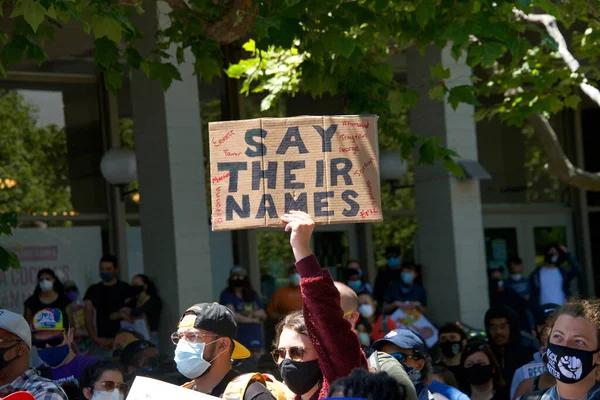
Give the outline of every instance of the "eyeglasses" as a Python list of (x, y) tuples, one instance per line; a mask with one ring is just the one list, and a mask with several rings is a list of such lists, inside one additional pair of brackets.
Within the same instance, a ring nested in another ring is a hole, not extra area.
[(62, 334), (46, 339), (35, 339), (32, 341), (32, 345), (39, 349), (42, 349), (47, 347), (47, 345), (50, 345), (50, 347), (54, 347), (58, 346), (63, 342), (64, 338), (63, 334)]
[(116, 388), (118, 389), (120, 393), (125, 395), (127, 392), (129, 388), (127, 384), (123, 382), (115, 383), (117, 382), (111, 381), (102, 381), (104, 382), (100, 382), (96, 383), (103, 386), (105, 392), (112, 392)]
[(279, 348), (272, 351), (271, 354), (275, 363), (279, 363), (282, 360), (286, 358), (286, 354), (289, 354), (290, 359), (294, 361), (302, 361), (304, 356), (305, 348), (297, 346), (294, 346), (287, 349), (285, 348)]
[(407, 361), (409, 359), (419, 360), (424, 358), (423, 356), (419, 355), (411, 356), (403, 353), (397, 352), (399, 353), (395, 353), (391, 354), (391, 356), (401, 363), (403, 363)]
[(214, 334), (203, 334), (195, 332), (191, 332), (181, 333), (175, 332), (171, 334), (171, 339), (173, 344), (177, 345), (181, 339), (191, 343), (197, 343), (201, 337), (217, 337), (220, 335)]

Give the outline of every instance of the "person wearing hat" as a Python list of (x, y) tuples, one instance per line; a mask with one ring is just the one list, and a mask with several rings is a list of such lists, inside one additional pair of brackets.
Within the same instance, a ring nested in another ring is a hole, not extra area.
[[(184, 313), (179, 323), (177, 332), (172, 334), (172, 341), (176, 346), (174, 359), (180, 373), (192, 380), (182, 386), (194, 390), (217, 397), (221, 397), (230, 381), (241, 374), (232, 368), (231, 360), (241, 360), (251, 357), (250, 351), (240, 343), (235, 340), (238, 332), (238, 326), (235, 316), (229, 308), (217, 303), (201, 303), (188, 308)], [(248, 387), (244, 396), (244, 400), (273, 400), (274, 398), (264, 385), (253, 381)]]
[(512, 380), (510, 391), (510, 398), (513, 399), (516, 395), (520, 396), (526, 393), (532, 392), (555, 385), (555, 380), (553, 376), (547, 372), (546, 365), (542, 358), (546, 350), (549, 333), (549, 327), (548, 325), (551, 314), (560, 306), (557, 304), (549, 303), (534, 308), (535, 324), (535, 329), (531, 331), (535, 337), (539, 339), (540, 345), (539, 351), (534, 353), (532, 361), (516, 370)]
[(249, 347), (251, 342), (257, 340), (262, 340), (262, 322), (267, 319), (267, 315), (265, 311), (259, 295), (253, 289), (248, 279), (247, 271), (241, 267), (235, 267), (230, 270), (230, 276), (227, 287), (221, 294), (219, 303), (226, 306), (234, 312), (239, 325), (238, 335), (236, 339), (245, 346)]
[(37, 312), (33, 317), (32, 326), (32, 332), (33, 338), (32, 343), (37, 349), (38, 356), (45, 363), (38, 368), (43, 375), (60, 384), (67, 382), (73, 382), (77, 385), (81, 373), (86, 366), (102, 360), (100, 357), (95, 357), (79, 355), (73, 351), (74, 329), (70, 324), (69, 317), (57, 308), (47, 308)]
[(0, 309), (0, 399), (16, 392), (23, 391), (29, 392), (37, 400), (68, 400), (66, 394), (59, 385), (48, 379), (41, 377), (35, 369), (29, 369), (29, 363), (32, 343), (30, 327), (23, 316), (4, 309)]
[(389, 332), (384, 338), (377, 341), (372, 345), (373, 349), (389, 354), (396, 359), (402, 364), (414, 386), (419, 400), (429, 400), (432, 396), (427, 387), (425, 380), (428, 375), (426, 359), (427, 352), (427, 348), (422, 338), (411, 330), (406, 328), (400, 328)]

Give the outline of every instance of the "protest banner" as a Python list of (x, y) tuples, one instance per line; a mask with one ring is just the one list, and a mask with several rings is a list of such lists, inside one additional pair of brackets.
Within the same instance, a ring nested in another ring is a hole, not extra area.
[(195, 390), (186, 389), (182, 387), (171, 384), (154, 379), (139, 376), (136, 377), (130, 390), (127, 396), (127, 400), (150, 400), (154, 399), (159, 400), (169, 399), (186, 400), (217, 400), (220, 398), (201, 393)]
[(281, 226), (280, 216), (291, 210), (301, 210), (311, 215), (317, 224), (372, 222), (382, 221), (378, 157), (377, 115), (358, 116), (310, 116), (287, 118), (266, 118), (237, 121), (209, 122), (209, 134), (212, 204), (212, 231)]
[(397, 309), (390, 317), (400, 327), (406, 327), (420, 334), (425, 341), (427, 346), (430, 348), (436, 344), (438, 340), (438, 330), (423, 314), (416, 310), (405, 310)]

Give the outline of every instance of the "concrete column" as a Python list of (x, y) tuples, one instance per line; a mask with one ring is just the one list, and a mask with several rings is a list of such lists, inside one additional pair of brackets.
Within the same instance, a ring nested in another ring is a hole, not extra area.
[[(210, 242), (204, 173), (199, 102), (197, 79), (193, 74), (193, 56), (187, 52), (186, 63), (178, 68), (183, 81), (173, 83), (168, 92), (163, 92), (158, 83), (147, 79), (142, 72), (134, 72), (131, 83), (131, 97), (140, 192), (140, 211), (142, 234), (144, 270), (157, 284), (164, 303), (161, 319), (161, 336), (163, 345), (167, 343), (169, 333), (175, 331), (177, 322), (182, 312), (188, 307), (196, 303), (213, 301)], [(145, 42), (141, 45), (142, 51), (147, 52), (154, 47), (154, 28), (167, 14), (167, 10), (156, 10), (157, 3), (149, 3), (146, 11), (136, 22), (144, 34)], [(164, 3), (158, 2), (158, 8), (162, 7)]]
[[(421, 166), (416, 168), (415, 178), (416, 206), (418, 226), (419, 259), (423, 265), (423, 276), (429, 300), (429, 312), (432, 319), (440, 323), (459, 320), (476, 327), (482, 327), (484, 314), (489, 305), (486, 272), (486, 265), (479, 182), (470, 180), (460, 182), (444, 170), (443, 165), (439, 163), (434, 166)], [(412, 133), (428, 137), (440, 137), (444, 145), (454, 150), (464, 159), (477, 160), (477, 146), (473, 106), (461, 105), (454, 111), (448, 104), (429, 99), (430, 79), (429, 67), (441, 62), (446, 67), (451, 69), (452, 77), (447, 83), (454, 85), (470, 84), (471, 71), (462, 59), (458, 63), (452, 58), (449, 48), (442, 50), (431, 47), (422, 56), (415, 50), (409, 52), (407, 76), (409, 86), (419, 91), (420, 99), (410, 115)]]

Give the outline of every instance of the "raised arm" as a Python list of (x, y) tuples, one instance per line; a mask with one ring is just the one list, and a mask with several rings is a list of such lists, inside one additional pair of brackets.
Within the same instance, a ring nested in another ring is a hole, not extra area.
[(321, 268), (310, 247), (310, 240), (315, 224), (307, 213), (292, 211), (281, 218), (287, 224), (285, 230), (291, 233), (290, 241), (296, 261), (296, 265), (301, 277), (301, 286), (303, 305), (303, 312), (309, 336), (317, 351), (320, 368), (325, 378), (331, 382), (348, 375), (354, 369), (360, 367), (367, 368), (367, 361), (361, 349), (357, 335), (352, 329), (351, 324), (343, 317), (343, 313), (340, 303), (340, 296), (329, 271)]

